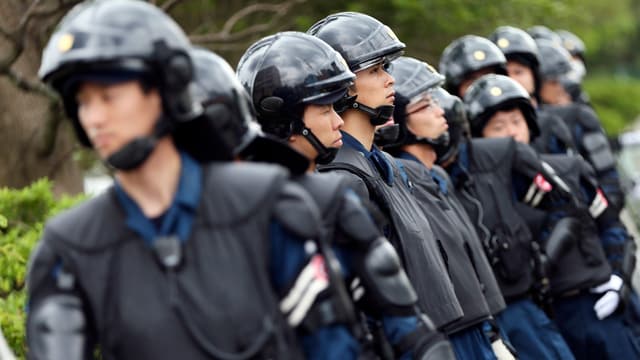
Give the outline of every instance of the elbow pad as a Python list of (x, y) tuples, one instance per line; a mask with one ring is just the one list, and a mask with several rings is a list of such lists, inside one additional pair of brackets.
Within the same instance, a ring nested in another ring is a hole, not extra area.
[(624, 251), (620, 270), (621, 276), (627, 284), (631, 284), (632, 276), (636, 266), (636, 253), (637, 247), (634, 239), (629, 239), (624, 246)]
[(399, 257), (392, 245), (383, 237), (373, 241), (365, 253), (359, 253), (356, 257), (355, 268), (357, 276), (352, 285), (352, 292), (357, 304), (373, 314), (397, 315), (402, 316), (415, 314), (415, 305), (417, 301), (417, 295), (404, 270), (401, 265)]
[(564, 217), (557, 222), (546, 242), (544, 247), (548, 260), (549, 270), (553, 269), (558, 262), (560, 261), (562, 256), (573, 246), (577, 243), (577, 237), (580, 233), (580, 224), (578, 220), (572, 217)]
[(65, 360), (78, 360), (91, 358), (92, 350), (89, 345), (87, 333), (87, 320), (83, 308), (82, 302), (78, 296), (69, 294), (57, 294), (45, 298), (32, 309), (27, 322), (27, 328), (28, 344), (30, 352), (29, 359)]
[(582, 139), (582, 146), (588, 161), (598, 173), (611, 169), (615, 167), (615, 159), (611, 150), (608, 140), (604, 134), (600, 132), (592, 132), (584, 135)]

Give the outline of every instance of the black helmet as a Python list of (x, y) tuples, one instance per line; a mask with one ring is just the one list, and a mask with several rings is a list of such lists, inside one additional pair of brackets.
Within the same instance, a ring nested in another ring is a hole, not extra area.
[(532, 105), (531, 100), (525, 89), (518, 83), (509, 77), (495, 74), (487, 74), (472, 83), (464, 97), (464, 101), (466, 105), (472, 136), (478, 137), (482, 136), (482, 131), (491, 116), (498, 111), (511, 109), (517, 107), (521, 110), (527, 122), (531, 139), (539, 135), (539, 130), (536, 117), (536, 112)]
[(438, 87), (432, 92), (432, 96), (436, 99), (441, 107), (445, 112), (445, 117), (447, 121), (449, 138), (448, 144), (440, 147), (436, 147), (437, 158), (436, 163), (441, 165), (446, 164), (457, 155), (460, 142), (465, 138), (470, 136), (469, 124), (464, 103), (460, 98), (447, 92), (444, 88)]
[[(399, 127), (399, 133), (394, 147), (417, 143), (426, 143), (435, 147), (446, 142), (446, 136), (439, 137), (438, 139), (429, 139), (417, 137), (407, 128), (406, 122), (407, 118), (406, 109), (408, 104), (435, 88), (441, 86), (444, 82), (444, 77), (440, 74), (430, 65), (417, 59), (409, 57), (401, 57), (394, 61), (390, 68), (390, 74), (395, 78), (395, 98), (394, 121)], [(386, 150), (390, 150), (388, 144)]]
[(466, 35), (455, 40), (446, 47), (440, 59), (439, 70), (446, 78), (445, 87), (450, 93), (457, 95), (460, 84), (464, 81), (466, 77), (475, 72), (487, 68), (491, 68), (493, 72), (506, 75), (506, 58), (500, 49), (488, 39), (474, 35)]
[(528, 33), (521, 29), (510, 26), (500, 26), (490, 35), (489, 39), (495, 43), (504, 54), (508, 61), (514, 61), (524, 65), (530, 68), (533, 74), (534, 80), (534, 95), (537, 99), (540, 86), (539, 65), (539, 53), (536, 42)]
[(571, 32), (566, 30), (557, 30), (556, 34), (560, 37), (562, 46), (573, 56), (579, 56), (584, 62), (584, 56), (586, 52), (586, 47), (584, 43), (578, 36)]
[(530, 27), (526, 31), (536, 40), (543, 39), (551, 41), (557, 44), (561, 43), (560, 37), (553, 31), (547, 27), (542, 25), (538, 25)]
[(159, 121), (153, 136), (136, 139), (111, 156), (106, 162), (119, 169), (133, 169), (143, 162), (153, 149), (157, 138), (170, 133), (176, 122), (192, 120), (201, 109), (192, 103), (188, 95), (188, 86), (192, 77), (192, 64), (188, 54), (191, 44), (181, 28), (166, 14), (154, 6), (142, 1), (108, 0), (99, 0), (79, 4), (62, 19), (44, 50), (41, 65), (38, 73), (40, 78), (51, 86), (62, 96), (67, 115), (71, 118), (79, 141), (88, 148), (92, 145), (80, 124), (77, 115), (77, 105), (73, 88), (81, 79), (96, 79), (100, 81), (111, 81), (119, 79), (143, 79), (157, 86), (163, 101), (163, 117)]
[(570, 54), (561, 46), (549, 40), (540, 39), (536, 41), (539, 49), (541, 62), (540, 67), (540, 75), (543, 81), (548, 79), (550, 80), (555, 79), (563, 81), (571, 78), (572, 67)]
[(188, 148), (196, 146), (203, 148), (196, 148), (191, 151), (197, 159), (202, 161), (221, 160), (232, 160), (236, 147), (249, 141), (246, 137), (253, 117), (251, 110), (252, 106), (248, 95), (239, 82), (232, 68), (223, 58), (208, 50), (200, 48), (194, 48), (189, 52), (194, 64), (194, 72), (193, 85), (190, 89), (192, 99), (203, 106), (203, 115), (193, 121), (181, 125), (176, 131), (175, 136), (177, 145)]
[(194, 47), (190, 52), (195, 68), (193, 85), (190, 90), (193, 100), (199, 102), (203, 108), (203, 115), (192, 121), (182, 124), (176, 130), (174, 137), (178, 146), (186, 150), (200, 161), (230, 160), (236, 155), (258, 161), (276, 162), (287, 167), (294, 173), (303, 173), (308, 167), (308, 160), (281, 141), (263, 134), (259, 125), (255, 120), (250, 97), (240, 83), (233, 69), (223, 58), (208, 50)]
[(527, 59), (525, 64), (535, 70), (539, 67), (539, 58), (538, 49), (534, 39), (526, 32), (524, 30), (510, 26), (500, 26), (488, 38), (498, 46), (508, 60), (512, 60), (521, 61), (520, 58)]
[[(390, 28), (371, 16), (354, 12), (343, 12), (328, 16), (315, 24), (306, 32), (321, 39), (327, 43), (342, 55), (352, 72), (357, 72), (381, 63), (387, 64), (402, 55), (405, 46)], [(381, 125), (388, 121), (393, 112), (393, 107), (386, 105), (374, 109), (356, 101), (356, 97), (348, 97), (336, 106), (337, 110), (344, 111), (349, 108), (354, 108), (366, 112), (371, 118), (372, 125)]]
[(340, 54), (318, 38), (299, 32), (282, 32), (262, 39), (250, 46), (240, 60), (237, 70), (237, 75), (242, 84), (249, 93), (259, 121), (264, 131), (284, 139), (295, 133), (303, 135), (319, 153), (318, 164), (332, 161), (328, 158), (336, 152), (325, 147), (303, 123), (303, 115), (305, 104), (332, 104), (345, 96), (355, 77)]

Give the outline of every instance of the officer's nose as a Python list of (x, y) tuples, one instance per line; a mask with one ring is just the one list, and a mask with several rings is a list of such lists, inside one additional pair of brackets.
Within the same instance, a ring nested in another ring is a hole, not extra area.
[(332, 124), (332, 128), (333, 130), (337, 130), (341, 129), (344, 124), (344, 120), (342, 118), (336, 111), (332, 109), (332, 117), (333, 115)]

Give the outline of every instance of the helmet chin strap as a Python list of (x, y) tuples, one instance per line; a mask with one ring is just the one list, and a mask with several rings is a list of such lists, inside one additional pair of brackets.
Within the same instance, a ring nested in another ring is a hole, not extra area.
[(356, 101), (355, 100), (351, 108), (362, 111), (370, 116), (370, 121), (372, 125), (377, 126), (385, 124), (389, 120), (393, 114), (394, 109), (394, 105), (383, 105), (376, 108), (372, 108)]
[(308, 127), (304, 127), (301, 132), (302, 136), (307, 140), (318, 153), (315, 159), (316, 164), (324, 165), (329, 164), (335, 157), (339, 149), (334, 147), (327, 147), (323, 145), (320, 141), (312, 132)]
[(118, 170), (129, 171), (137, 168), (145, 162), (151, 154), (155, 148), (159, 139), (170, 133), (172, 128), (171, 122), (162, 115), (157, 122), (151, 135), (135, 138), (107, 158), (106, 163), (110, 166)]
[(410, 144), (412, 143), (417, 144), (424, 144), (429, 145), (433, 147), (441, 147), (448, 146), (449, 142), (449, 135), (448, 131), (443, 133), (443, 134), (436, 138), (419, 137), (408, 131), (409, 136), (407, 143)]
[(394, 105), (383, 105), (376, 108), (372, 108), (368, 106), (356, 101), (357, 95), (352, 96), (346, 96), (334, 104), (334, 108), (337, 113), (340, 114), (349, 109), (354, 109), (359, 110), (369, 115), (371, 124), (375, 126), (383, 125), (390, 119), (393, 114), (394, 109)]

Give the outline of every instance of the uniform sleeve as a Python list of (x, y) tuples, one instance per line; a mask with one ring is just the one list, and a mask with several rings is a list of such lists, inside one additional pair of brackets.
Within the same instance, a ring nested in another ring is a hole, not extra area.
[(327, 272), (325, 258), (320, 252), (318, 244), (314, 239), (318, 239), (320, 232), (320, 215), (309, 195), (297, 185), (290, 183), (285, 186), (277, 201), (273, 218), (270, 227), (270, 275), (275, 289), (280, 297), (280, 308), (289, 325), (296, 330), (307, 359), (356, 359), (359, 352), (359, 346), (346, 325), (320, 322), (312, 326), (308, 325), (316, 319), (314, 307), (327, 302), (330, 291), (329, 276)]
[(65, 264), (50, 245), (47, 230), (34, 251), (30, 260), (27, 284), (28, 297), (27, 310), (27, 342), (29, 349), (29, 357), (35, 359), (63, 359), (76, 360), (90, 358), (95, 344), (95, 334), (86, 305), (86, 301), (77, 287), (72, 273), (67, 270)]

